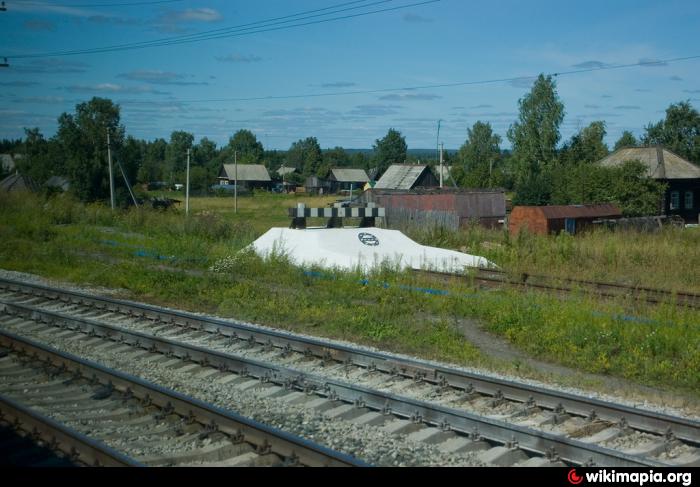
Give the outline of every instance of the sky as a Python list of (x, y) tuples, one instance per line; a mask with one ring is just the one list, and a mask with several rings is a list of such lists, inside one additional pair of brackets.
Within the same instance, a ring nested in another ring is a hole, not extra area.
[[(197, 140), (207, 136), (221, 146), (239, 129), (251, 129), (267, 149), (285, 150), (297, 139), (315, 135), (322, 147), (369, 148), (392, 127), (404, 134), (409, 148), (434, 148), (439, 138), (449, 150), (464, 144), (468, 127), (478, 121), (489, 122), (502, 139), (501, 148), (511, 147), (505, 134), (518, 115), (518, 100), (528, 93), (535, 75), (593, 70), (556, 76), (557, 89), (567, 112), (561, 127), (562, 143), (595, 119), (607, 122), (607, 142), (611, 147), (625, 129), (639, 136), (647, 124), (662, 119), (669, 104), (689, 100), (700, 109), (700, 3), (696, 0), (531, 1), (413, 0), (168, 0), (6, 0), (7, 11), (0, 12), (0, 56), (7, 56), (9, 67), (0, 67), (0, 139), (22, 137), (25, 127), (39, 127), (47, 138), (55, 134), (58, 116), (94, 96), (108, 97), (120, 105), (122, 121), (129, 135), (145, 139), (168, 138), (173, 130), (191, 131)], [(168, 39), (166, 45), (92, 53), (54, 54), (154, 41)], [(598, 69), (627, 64), (638, 65), (617, 69)], [(699, 55), (693, 60), (662, 61)]]

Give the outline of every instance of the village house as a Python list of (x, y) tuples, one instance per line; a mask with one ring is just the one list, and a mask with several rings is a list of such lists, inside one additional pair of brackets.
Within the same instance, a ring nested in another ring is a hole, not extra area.
[(640, 162), (646, 167), (648, 176), (668, 186), (659, 205), (659, 213), (667, 216), (677, 215), (683, 218), (686, 223), (698, 223), (698, 215), (700, 211), (700, 167), (672, 152), (660, 146), (651, 147), (631, 147), (619, 149), (598, 162), (601, 166), (608, 167), (620, 166), (626, 162), (635, 160)]

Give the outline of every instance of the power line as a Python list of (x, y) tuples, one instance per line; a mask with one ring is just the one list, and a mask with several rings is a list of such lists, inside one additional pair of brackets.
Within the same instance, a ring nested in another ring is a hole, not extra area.
[[(277, 95), (234, 98), (222, 98), (179, 100), (168, 100), (169, 103), (195, 103), (218, 102), (240, 102), (270, 100), (313, 98), (382, 93), (428, 89), (434, 89), (465, 86), (493, 84), (536, 79), (539, 75), (524, 76), (472, 81), (468, 81), (400, 87), (365, 90), (342, 91), (323, 93), (314, 93), (290, 95)], [(700, 55), (689, 56), (632, 63), (613, 65), (550, 73), (543, 75), (555, 77), (566, 76), (596, 71), (611, 70), (645, 66), (657, 66), (670, 63), (691, 60), (700, 59)], [(153, 103), (153, 101), (130, 100), (129, 103), (139, 104), (146, 103)]]
[(97, 8), (108, 7), (131, 6), (151, 5), (173, 3), (181, 2), (186, 0), (162, 0), (144, 1), (125, 3), (95, 4), (58, 4), (43, 2), (39, 2), (23, 0), (14, 0), (16, 3), (24, 5), (29, 5), (53, 7), (80, 8)]
[[(111, 52), (198, 42), (214, 39), (237, 37), (259, 33), (268, 32), (336, 21), (398, 10), (435, 3), (442, 0), (429, 0), (369, 11), (303, 22), (300, 21), (318, 17), (323, 17), (353, 10), (363, 9), (381, 4), (392, 2), (394, 0), (381, 0), (370, 3), (365, 0), (339, 4), (334, 6), (246, 24), (230, 27), (205, 31), (199, 33), (140, 42), (78, 50), (71, 50), (9, 56), (15, 59), (54, 57)], [(325, 13), (317, 14), (323, 10)], [(293, 25), (281, 25), (291, 23)]]
[[(344, 3), (331, 7), (283, 17), (250, 23), (232, 27), (216, 29), (193, 34), (148, 41), (89, 49), (43, 53), (30, 55), (21, 55), (16, 57), (30, 58), (35, 57), (52, 57), (109, 52), (156, 47), (196, 42), (207, 40), (255, 34), (256, 33), (287, 29), (295, 27), (309, 25), (376, 13), (381, 11), (372, 11), (359, 14), (320, 20), (305, 23), (272, 28), (266, 28), (271, 26), (304, 20), (310, 18), (329, 15), (350, 10), (364, 8), (381, 3), (386, 3), (394, 0), (382, 0), (366, 5), (362, 5), (339, 10), (338, 7), (360, 3), (366, 3), (367, 0)], [(332, 9), (336, 10), (322, 14), (306, 16), (272, 24), (272, 20), (287, 19), (309, 13)], [(398, 8), (406, 8), (413, 5), (407, 5)], [(429, 3), (441, 0), (433, 0)]]

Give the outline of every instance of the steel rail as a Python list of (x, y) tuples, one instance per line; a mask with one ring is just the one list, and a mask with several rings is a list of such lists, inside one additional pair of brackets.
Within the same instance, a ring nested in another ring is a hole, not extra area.
[(700, 446), (700, 422), (685, 418), (588, 397), (437, 365), (417, 359), (401, 358), (388, 354), (297, 335), (287, 332), (267, 329), (244, 323), (202, 316), (180, 311), (169, 310), (146, 304), (89, 295), (82, 293), (4, 279), (0, 279), (0, 290), (3, 286), (13, 292), (23, 292), (79, 305), (84, 305), (141, 319), (250, 340), (258, 344), (368, 368), (409, 378), (418, 378), (437, 385), (446, 385), (461, 390), (472, 391), (491, 396), (501, 396), (515, 402), (534, 402), (538, 406), (548, 410), (564, 409), (571, 414), (584, 417), (594, 416), (612, 422), (623, 422), (634, 429), (658, 435), (666, 435), (670, 433), (680, 440)]
[(0, 394), (0, 420), (7, 422), (15, 429), (21, 429), (29, 434), (34, 441), (39, 440), (50, 449), (54, 451), (59, 451), (67, 457), (90, 466), (143, 467), (141, 463), (117, 451), (110, 447), (48, 417), (39, 413), (4, 395)]
[(210, 350), (205, 348), (97, 322), (90, 319), (75, 317), (52, 311), (38, 310), (30, 306), (3, 303), (3, 313), (64, 329), (79, 332), (159, 353), (245, 376), (250, 376), (286, 387), (320, 395), (375, 410), (409, 419), (415, 422), (433, 425), (445, 430), (457, 431), (476, 440), (483, 439), (500, 444), (515, 445), (524, 450), (543, 456), (555, 456), (575, 465), (592, 464), (610, 466), (671, 466), (665, 463), (638, 456), (628, 454), (566, 437), (512, 424), (456, 409), (305, 373), (286, 367), (264, 363), (254, 359), (244, 358), (237, 355)]
[(110, 369), (99, 364), (53, 348), (4, 330), (0, 330), (0, 345), (15, 351), (20, 351), (54, 366), (62, 367), (98, 381), (110, 384), (117, 390), (145, 401), (184, 417), (194, 418), (205, 427), (215, 427), (217, 431), (259, 446), (269, 445), (274, 453), (286, 459), (294, 459), (301, 464), (309, 466), (369, 466), (364, 462), (341, 452), (335, 451), (302, 438), (239, 415), (231, 411), (223, 409), (125, 373)]
[[(587, 280), (525, 273), (521, 273), (519, 279), (511, 277), (506, 271), (496, 269), (476, 268), (474, 275), (422, 270), (418, 270), (414, 272), (444, 279), (455, 279), (466, 280), (473, 279), (477, 281), (527, 288), (534, 288), (552, 291), (570, 293), (574, 291), (576, 286), (586, 287), (588, 291), (593, 292), (602, 296), (611, 298), (629, 295), (635, 299), (642, 299), (653, 304), (675, 302), (680, 305), (696, 308), (700, 308), (700, 294), (681, 292), (675, 292), (663, 289)], [(568, 283), (573, 287), (565, 287), (558, 284), (563, 282)], [(610, 288), (621, 291), (619, 292), (610, 292)], [(545, 281), (543, 282), (533, 282), (532, 279)]]

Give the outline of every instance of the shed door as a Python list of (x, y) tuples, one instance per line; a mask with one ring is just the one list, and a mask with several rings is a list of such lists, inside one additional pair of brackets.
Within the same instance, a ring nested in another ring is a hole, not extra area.
[(576, 232), (576, 220), (573, 218), (566, 218), (565, 221), (565, 231), (573, 236)]

